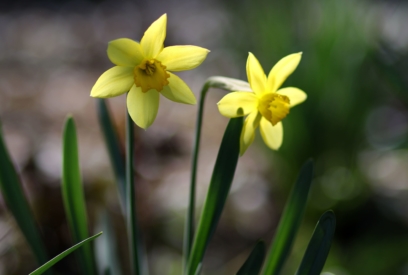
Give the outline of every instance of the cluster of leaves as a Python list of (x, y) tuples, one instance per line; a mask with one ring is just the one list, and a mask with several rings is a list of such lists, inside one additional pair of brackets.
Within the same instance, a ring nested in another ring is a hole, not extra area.
[[(9, 156), (0, 129), (0, 187), (5, 200), (34, 253), (40, 267), (30, 274), (36, 275), (44, 273), (52, 274), (50, 267), (76, 249), (80, 272), (88, 275), (97, 274), (96, 262), (90, 242), (100, 236), (102, 232), (93, 236), (89, 235), (87, 217), (78, 157), (76, 130), (73, 118), (69, 116), (65, 125), (63, 140), (63, 157), (62, 188), (64, 204), (73, 242), (78, 243), (49, 261), (38, 229), (25, 196), (17, 173)], [(203, 112), (205, 97), (209, 88), (214, 87), (232, 91), (240, 88), (241, 82), (221, 77), (209, 78), (204, 86), (200, 99), (195, 148), (193, 159), (192, 178), (188, 216), (186, 226), (186, 233), (184, 255), (184, 274), (189, 275), (200, 274), (205, 251), (217, 226), (231, 186), (239, 156), (240, 135), (243, 125), (243, 117), (231, 119), (227, 127), (219, 149), (208, 192), (196, 230), (193, 229), (195, 178)], [(273, 241), (268, 251), (263, 241), (258, 241), (249, 256), (237, 273), (240, 275), (249, 274), (253, 275), (258, 274), (271, 275), (279, 274), (291, 250), (292, 245), (302, 220), (312, 180), (313, 164), (310, 159), (303, 166), (286, 205)], [(118, 139), (105, 101), (101, 98), (98, 103), (98, 114), (118, 186), (121, 201), (128, 226), (129, 244), (133, 274), (147, 274), (142, 264), (144, 256), (141, 243), (135, 208), (135, 194), (133, 178), (133, 122), (127, 117), (126, 162), (121, 157)], [(329, 211), (322, 215), (317, 224), (301, 263), (296, 274), (320, 274), (328, 255), (335, 228), (335, 215)], [(97, 263), (102, 274), (118, 274), (111, 256)], [(103, 237), (108, 243), (113, 236), (108, 229)]]

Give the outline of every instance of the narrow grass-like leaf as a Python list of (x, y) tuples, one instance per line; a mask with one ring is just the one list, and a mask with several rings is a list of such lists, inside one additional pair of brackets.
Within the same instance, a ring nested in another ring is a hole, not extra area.
[(201, 274), (202, 267), (202, 263), (200, 263), (197, 267), (196, 271), (195, 271), (194, 275), (198, 275)]
[(129, 114), (127, 114), (126, 125), (126, 193), (127, 197), (126, 199), (127, 205), (126, 209), (127, 217), (127, 225), (129, 241), (130, 255), (132, 274), (137, 275), (142, 274), (142, 265), (141, 267), (142, 259), (142, 253), (140, 236), (137, 219), (136, 212), (136, 204), (135, 193), (133, 167), (133, 143), (134, 137), (133, 122)]
[(230, 189), (238, 159), (239, 153), (239, 141), (243, 123), (243, 117), (231, 119), (224, 134), (215, 165), (209, 188), (202, 212), (195, 237), (188, 263), (187, 272), (188, 275), (194, 275), (199, 264), (202, 260), (206, 249), (212, 235), (217, 225)]
[[(76, 243), (88, 238), (88, 226), (85, 202), (79, 164), (77, 139), (75, 123), (72, 117), (68, 117), (65, 124), (63, 140), (63, 156), (62, 179), (62, 189), (65, 212), (67, 217), (73, 240)], [(82, 274), (91, 275), (96, 274), (95, 271), (92, 249), (90, 244), (86, 243), (78, 252), (77, 257), (79, 261)]]
[(279, 275), (283, 265), (288, 256), (297, 232), (302, 220), (312, 180), (313, 168), (313, 164), (312, 160), (308, 160), (303, 166), (298, 177), (297, 181), (293, 187), (288, 201), (286, 204), (283, 214), (280, 221), (271, 247), (268, 254), (263, 274), (266, 275)]
[(323, 268), (327, 258), (334, 235), (336, 223), (336, 219), (333, 211), (327, 211), (322, 215), (317, 224), (314, 231), (296, 275), (320, 275)]
[(0, 186), (3, 197), (8, 207), (15, 219), (32, 250), (39, 264), (44, 264), (48, 259), (47, 254), (31, 210), (23, 191), (19, 178), (7, 150), (5, 143), (3, 139), (1, 125), (0, 126)]
[(195, 201), (196, 183), (199, 149), (200, 142), (205, 100), (207, 93), (210, 88), (217, 88), (226, 90), (230, 92), (235, 91), (251, 91), (249, 83), (241, 80), (219, 76), (215, 76), (208, 78), (201, 90), (200, 95), (195, 134), (195, 137), (192, 162), (190, 183), (189, 200), (184, 233), (183, 256), (183, 268), (186, 268), (189, 257), (194, 236)]
[(255, 246), (248, 258), (245, 262), (244, 264), (237, 273), (237, 275), (258, 275), (262, 267), (263, 261), (265, 257), (266, 251), (265, 243), (262, 241), (258, 241)]
[(121, 198), (122, 208), (125, 209), (126, 203), (126, 187), (125, 185), (126, 179), (125, 162), (121, 153), (122, 149), (118, 136), (111, 118), (111, 116), (107, 105), (105, 99), (98, 99), (97, 102), (98, 118), (100, 126), (101, 127), (105, 142), (118, 186), (119, 193)]
[(98, 237), (103, 233), (101, 232), (91, 237), (86, 239), (79, 243), (66, 250), (49, 261), (34, 271), (29, 274), (30, 275), (38, 275), (42, 274), (48, 269), (65, 257), (77, 249), (93, 240)]
[(115, 232), (112, 226), (112, 222), (107, 211), (103, 210), (99, 218), (97, 227), (97, 231), (103, 231), (104, 233), (102, 237), (95, 241), (94, 248), (95, 246), (95, 253), (99, 274), (112, 274), (119, 275), (122, 273), (119, 267), (117, 246)]

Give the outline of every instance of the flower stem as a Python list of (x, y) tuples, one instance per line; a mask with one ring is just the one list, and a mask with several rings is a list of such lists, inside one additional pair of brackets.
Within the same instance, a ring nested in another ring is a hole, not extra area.
[(204, 85), (201, 91), (200, 95), (195, 134), (194, 149), (193, 153), (190, 183), (189, 203), (185, 226), (184, 243), (184, 267), (186, 267), (190, 253), (193, 240), (194, 236), (194, 227), (195, 205), (196, 179), (198, 158), (202, 124), (203, 115), (205, 98), (208, 91), (210, 87), (211, 82), (207, 81)]
[(195, 203), (196, 181), (198, 158), (202, 124), (205, 98), (210, 87), (217, 88), (225, 90), (229, 92), (234, 91), (251, 91), (248, 83), (240, 80), (224, 77), (214, 76), (207, 79), (201, 91), (200, 95), (196, 126), (194, 147), (192, 163), (190, 184), (189, 203), (185, 225), (184, 242), (183, 253), (184, 251), (183, 266), (186, 271), (188, 261), (190, 254), (194, 236), (194, 217)]
[(133, 128), (133, 122), (128, 113), (127, 112), (126, 127), (126, 192), (126, 206), (127, 222), (128, 232), (130, 247), (130, 258), (132, 274), (137, 275), (141, 275), (140, 257), (138, 239), (138, 232), (136, 212), (135, 197), (135, 193), (133, 173), (133, 141), (134, 137)]

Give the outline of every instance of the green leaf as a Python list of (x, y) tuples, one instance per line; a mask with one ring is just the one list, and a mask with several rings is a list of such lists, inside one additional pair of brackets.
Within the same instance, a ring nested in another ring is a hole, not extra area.
[(202, 263), (198, 263), (200, 264), (198, 265), (196, 270), (194, 274), (194, 275), (198, 275), (201, 274), (202, 267)]
[(327, 258), (330, 248), (332, 239), (334, 235), (336, 223), (336, 219), (333, 211), (327, 211), (322, 215), (317, 224), (314, 231), (296, 275), (320, 275), (323, 268)]
[(269, 252), (263, 274), (266, 275), (276, 275), (280, 274), (281, 269), (289, 254), (298, 229), (299, 228), (303, 217), (312, 180), (313, 170), (313, 164), (312, 160), (309, 160), (303, 165), (296, 183), (292, 189), (289, 200), (286, 205), (278, 226), (276, 234)]
[(251, 91), (249, 83), (241, 80), (219, 76), (214, 76), (209, 78), (208, 78), (201, 90), (197, 117), (194, 146), (191, 172), (189, 196), (189, 204), (187, 212), (184, 234), (183, 255), (183, 267), (186, 268), (188, 261), (193, 240), (194, 234), (195, 201), (197, 167), (198, 163), (199, 147), (201, 136), (201, 132), (205, 99), (208, 91), (210, 87), (222, 89), (229, 91)]
[(30, 275), (39, 275), (43, 273), (52, 266), (71, 253), (82, 246), (89, 243), (91, 241), (100, 236), (103, 232), (101, 232), (91, 237), (86, 239), (79, 243), (66, 250), (49, 261), (34, 271), (29, 274)]
[(3, 197), (9, 209), (13, 215), (17, 223), (31, 248), (39, 264), (45, 263), (48, 259), (48, 257), (44, 245), (41, 240), (41, 236), (38, 229), (29, 205), (25, 196), (19, 179), (4, 142), (2, 134), (1, 125), (0, 126), (0, 186)]
[[(76, 243), (89, 237), (88, 232), (88, 226), (85, 202), (81, 177), (80, 173), (77, 141), (76, 128), (72, 117), (68, 117), (65, 124), (63, 139), (63, 156), (62, 179), (62, 190), (65, 212), (67, 217), (73, 240)], [(95, 269), (91, 245), (87, 243), (78, 251), (78, 256), (82, 273), (83, 274), (90, 275), (95, 274)]]
[(243, 117), (231, 119), (224, 134), (215, 165), (209, 188), (202, 212), (188, 263), (187, 272), (188, 275), (194, 275), (198, 266), (201, 262), (210, 239), (215, 230), (217, 225), (230, 189), (238, 159), (239, 153), (239, 141), (243, 123)]
[(119, 193), (121, 198), (122, 208), (125, 209), (126, 201), (126, 179), (125, 162), (123, 157), (121, 153), (122, 149), (118, 136), (111, 118), (109, 110), (107, 105), (105, 99), (98, 99), (97, 102), (98, 118), (110, 159), (116, 179), (118, 186)]
[(117, 244), (114, 229), (112, 226), (112, 222), (105, 208), (100, 214), (98, 221), (97, 227), (97, 231), (103, 231), (104, 233), (102, 237), (95, 241), (94, 248), (95, 246), (95, 253), (99, 274), (113, 274), (117, 275), (122, 274), (119, 267), (118, 256)]
[(262, 266), (263, 261), (265, 257), (266, 251), (265, 243), (262, 241), (258, 241), (255, 246), (248, 258), (245, 262), (244, 264), (237, 273), (237, 275), (254, 275), (259, 274), (260, 271)]

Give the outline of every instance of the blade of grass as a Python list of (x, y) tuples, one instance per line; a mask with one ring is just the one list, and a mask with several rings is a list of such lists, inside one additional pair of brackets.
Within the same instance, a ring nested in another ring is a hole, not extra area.
[(201, 132), (205, 99), (208, 91), (210, 87), (222, 89), (229, 91), (251, 91), (249, 83), (236, 79), (218, 76), (208, 78), (201, 91), (195, 132), (195, 137), (192, 162), (190, 184), (189, 201), (184, 232), (183, 257), (184, 262), (183, 267), (185, 269), (189, 258), (194, 236), (194, 227), (195, 205), (195, 201), (196, 183), (199, 148), (201, 136)]
[(29, 205), (21, 185), (20, 180), (6, 148), (2, 133), (1, 124), (0, 125), (0, 186), (3, 197), (7, 205), (31, 248), (35, 256), (37, 261), (40, 265), (47, 262), (48, 258), (43, 242)]
[(334, 235), (336, 223), (336, 219), (333, 211), (327, 211), (322, 215), (317, 224), (314, 231), (296, 275), (320, 275), (323, 268), (327, 258), (330, 248), (332, 239)]
[[(88, 238), (88, 225), (85, 202), (79, 164), (77, 138), (75, 123), (72, 117), (68, 117), (65, 124), (63, 139), (63, 156), (62, 179), (62, 190), (65, 212), (66, 213), (73, 240), (76, 243)], [(82, 274), (91, 275), (96, 274), (92, 249), (90, 244), (86, 243), (78, 252), (77, 256), (79, 261)]]
[(113, 274), (118, 275), (122, 274), (119, 265), (117, 257), (118, 255), (116, 239), (114, 229), (112, 226), (112, 222), (105, 208), (100, 215), (98, 221), (97, 230), (104, 232), (103, 236), (96, 241), (95, 242), (95, 253), (99, 274)]
[(127, 198), (126, 197), (127, 206), (127, 223), (130, 251), (130, 255), (132, 274), (136, 275), (140, 275), (142, 269), (141, 262), (142, 253), (140, 235), (138, 226), (137, 221), (136, 210), (135, 193), (133, 169), (133, 145), (134, 135), (133, 122), (129, 114), (127, 114), (126, 125), (126, 192)]
[(223, 137), (215, 165), (209, 188), (202, 212), (189, 259), (188, 263), (187, 272), (188, 275), (194, 275), (194, 274), (204, 255), (206, 248), (219, 220), (232, 182), (239, 155), (239, 141), (243, 123), (243, 117), (238, 117), (230, 120)]
[(121, 200), (122, 209), (124, 210), (126, 205), (126, 179), (125, 162), (123, 157), (121, 153), (122, 149), (118, 136), (111, 118), (111, 116), (105, 99), (98, 99), (97, 102), (98, 119), (104, 138), (105, 142), (113, 169), (116, 179)]
[(297, 181), (293, 187), (288, 201), (286, 205), (278, 226), (273, 242), (268, 254), (265, 267), (263, 273), (265, 275), (279, 275), (283, 265), (287, 258), (293, 243), (295, 237), (302, 220), (312, 180), (313, 168), (313, 164), (312, 160), (308, 160), (303, 166), (298, 177)]
[(30, 275), (38, 275), (42, 274), (48, 269), (54, 265), (62, 259), (77, 249), (93, 240), (101, 235), (104, 232), (101, 232), (91, 237), (86, 239), (79, 243), (66, 250), (49, 261), (34, 271), (29, 274)]
[(202, 267), (202, 263), (200, 263), (197, 267), (196, 271), (195, 271), (194, 275), (198, 275), (201, 274)]
[(255, 246), (248, 258), (245, 262), (244, 264), (237, 273), (237, 275), (256, 275), (260, 272), (264, 258), (265, 258), (266, 250), (265, 243), (262, 241), (258, 241)]

